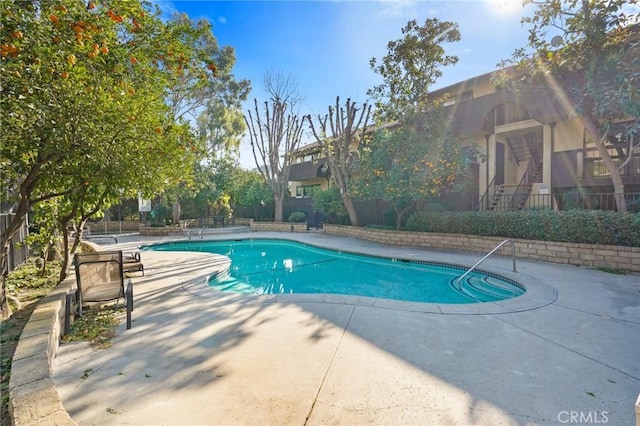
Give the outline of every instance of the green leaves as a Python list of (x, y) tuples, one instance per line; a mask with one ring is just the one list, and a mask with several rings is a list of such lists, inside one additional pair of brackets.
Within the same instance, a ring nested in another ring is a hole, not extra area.
[(376, 121), (381, 122), (389, 122), (399, 119), (402, 115), (415, 109), (424, 110), (428, 104), (427, 100), (429, 87), (442, 75), (441, 67), (455, 64), (459, 59), (455, 56), (445, 54), (444, 45), (461, 40), (457, 24), (447, 21), (440, 21), (435, 18), (429, 18), (420, 27), (415, 20), (410, 20), (402, 30), (403, 38), (389, 42), (387, 46), (388, 52), (379, 62), (375, 57), (371, 59), (369, 63), (372, 70), (382, 76), (384, 83), (369, 90), (368, 95), (376, 99)]
[[(209, 68), (218, 58), (227, 73), (233, 62), (233, 51), (226, 49), (220, 54), (209, 26), (203, 22), (194, 25), (184, 17), (173, 23), (165, 23), (159, 19), (159, 12), (145, 2), (115, 1), (90, 7), (81, 2), (67, 1), (29, 5), (21, 1), (6, 1), (0, 6), (3, 17), (1, 38), (3, 63), (1, 69), (2, 153), (2, 179), (13, 190), (17, 190), (26, 175), (31, 173), (34, 184), (29, 197), (43, 198), (75, 188), (83, 182), (88, 171), (89, 184), (118, 191), (151, 194), (179, 181), (192, 164), (195, 156), (202, 152), (188, 124), (179, 120), (165, 101), (169, 92), (194, 90), (212, 84), (213, 74)], [(204, 48), (196, 42), (201, 39), (209, 40)]]
[[(120, 322), (118, 316), (124, 312), (124, 308), (121, 307), (116, 310), (112, 307), (105, 307), (103, 308), (94, 308), (83, 311), (83, 316), (76, 318), (71, 327), (70, 333), (63, 337), (63, 341), (67, 342), (78, 341), (86, 341), (90, 342), (91, 346), (98, 349), (103, 349), (111, 346), (111, 340), (115, 335), (115, 330)], [(82, 378), (88, 378), (92, 371), (85, 371)]]
[(314, 208), (320, 212), (327, 216), (328, 223), (344, 223), (349, 215), (342, 200), (339, 189), (335, 185), (331, 185), (327, 190), (315, 189), (312, 193)]
[(448, 189), (453, 189), (454, 182), (462, 175), (466, 162), (457, 140), (451, 133), (449, 122), (441, 108), (434, 107), (426, 113), (407, 116), (396, 129), (376, 131), (366, 151), (362, 152), (361, 168), (355, 180), (357, 195), (366, 198), (380, 198), (390, 203), (396, 209), (398, 229), (404, 216), (417, 200), (430, 196), (435, 196)]
[[(526, 2), (535, 4), (534, 13), (521, 21), (529, 26), (529, 51), (521, 49), (515, 52), (511, 59), (503, 62), (502, 66), (514, 65), (512, 69), (499, 72), (498, 82), (506, 83), (514, 90), (552, 89), (554, 98), (567, 99), (568, 115), (579, 117), (598, 150), (599, 154), (611, 177), (611, 182), (617, 195), (624, 193), (624, 183), (617, 164), (627, 161), (633, 151), (632, 147), (618, 151), (618, 161), (614, 161), (605, 146), (605, 141), (611, 138), (610, 130), (616, 124), (625, 136), (629, 136), (640, 128), (640, 74), (636, 71), (640, 68), (637, 19), (637, 7), (624, 0), (601, 1), (581, 0), (541, 0)], [(623, 196), (616, 199), (618, 211), (627, 211)]]
[[(0, 180), (6, 189), (1, 195), (18, 204), (19, 213), (8, 231), (2, 233), (1, 246), (7, 242), (31, 206), (49, 199), (59, 199), (59, 210), (53, 213), (59, 225), (86, 218), (86, 214), (108, 206), (121, 196), (141, 194), (148, 197), (176, 184), (188, 175), (204, 150), (187, 121), (179, 113), (195, 101), (200, 102), (223, 86), (214, 84), (219, 76), (225, 77), (225, 85), (234, 82), (229, 73), (235, 59), (232, 49), (219, 49), (208, 24), (203, 21), (193, 24), (185, 15), (174, 22), (163, 22), (157, 8), (142, 0), (113, 0), (98, 3), (67, 0), (52, 2), (7, 0), (0, 2), (0, 117)], [(181, 101), (172, 102), (175, 94)], [(0, 306), (0, 311), (5, 314), (5, 306)]]
[(563, 242), (627, 246), (636, 247), (640, 246), (640, 213), (621, 213), (597, 210), (570, 210), (566, 211), (538, 210), (511, 212), (474, 212), (416, 213), (407, 220), (406, 230), (426, 232), (453, 233)]

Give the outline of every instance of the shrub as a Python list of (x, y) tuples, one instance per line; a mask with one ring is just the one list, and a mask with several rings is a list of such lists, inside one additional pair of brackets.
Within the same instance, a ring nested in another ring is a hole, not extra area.
[(326, 216), (328, 223), (338, 223), (345, 224), (348, 217), (348, 213), (344, 205), (341, 195), (337, 186), (332, 186), (325, 190), (317, 188), (312, 190), (311, 197), (313, 198), (314, 208)]
[(306, 216), (304, 212), (295, 211), (297, 212), (292, 212), (289, 217), (289, 222), (305, 222), (306, 220)]
[(386, 209), (383, 214), (384, 218), (384, 226), (387, 227), (391, 227), (395, 228), (396, 227), (397, 215), (396, 211), (392, 209)]
[(516, 212), (496, 212), (428, 213), (424, 212), (416, 213), (407, 220), (406, 229), (410, 231), (465, 234), (487, 236), (565, 242), (612, 245), (640, 247), (640, 213), (619, 213), (611, 211), (587, 210), (554, 211), (550, 210), (528, 210)]
[(161, 204), (157, 204), (153, 209), (150, 214), (152, 221), (151, 226), (165, 226), (171, 220), (172, 214), (172, 208), (168, 206)]

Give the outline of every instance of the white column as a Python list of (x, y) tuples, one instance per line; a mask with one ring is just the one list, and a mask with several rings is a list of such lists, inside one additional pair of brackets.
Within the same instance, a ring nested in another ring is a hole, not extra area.
[(551, 140), (552, 142), (551, 132), (552, 130), (550, 125), (544, 123), (543, 128), (543, 151), (542, 155), (543, 163), (543, 182), (547, 187), (551, 189), (551, 159), (553, 154), (552, 149)]

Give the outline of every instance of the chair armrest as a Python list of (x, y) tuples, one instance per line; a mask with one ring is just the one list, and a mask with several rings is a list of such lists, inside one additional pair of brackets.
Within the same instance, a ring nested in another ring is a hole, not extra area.
[(123, 262), (127, 263), (128, 262), (139, 262), (141, 261), (140, 254), (139, 252), (123, 252)]

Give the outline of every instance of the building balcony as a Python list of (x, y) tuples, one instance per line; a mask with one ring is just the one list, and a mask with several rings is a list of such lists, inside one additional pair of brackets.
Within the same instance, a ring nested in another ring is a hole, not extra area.
[(320, 178), (328, 178), (330, 174), (328, 168), (326, 159), (321, 159), (319, 160), (309, 161), (293, 164), (290, 169), (289, 180), (292, 181), (302, 181)]

